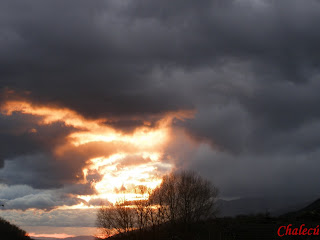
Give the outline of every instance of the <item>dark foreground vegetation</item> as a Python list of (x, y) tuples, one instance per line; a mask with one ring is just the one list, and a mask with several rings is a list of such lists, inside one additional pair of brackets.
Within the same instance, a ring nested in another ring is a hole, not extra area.
[[(169, 240), (173, 239), (178, 240), (233, 240), (266, 240), (283, 239), (287, 240), (292, 239), (299, 240), (320, 239), (320, 235), (296, 235), (278, 236), (278, 231), (279, 227), (291, 224), (290, 229), (299, 228), (303, 223), (305, 228), (316, 228), (320, 223), (320, 200), (319, 200), (309, 206), (299, 211), (286, 214), (279, 217), (270, 217), (268, 213), (255, 215), (219, 218), (211, 219), (204, 221), (199, 221), (189, 225), (187, 227), (183, 224), (176, 224), (166, 223), (161, 225), (155, 231), (151, 228), (146, 228), (142, 230), (135, 230), (130, 232), (118, 234), (108, 238), (108, 240)], [(279, 233), (281, 233), (281, 234), (285, 233), (285, 229)]]
[[(123, 201), (118, 203), (113, 206), (100, 209), (97, 219), (97, 225), (105, 232), (105, 239), (116, 240), (207, 240), (263, 240), (286, 239), (306, 240), (311, 239), (320, 239), (320, 235), (313, 234), (319, 232), (320, 216), (320, 200), (316, 201), (310, 205), (298, 211), (290, 213), (277, 217), (271, 217), (269, 213), (265, 213), (256, 215), (247, 215), (232, 217), (217, 218), (216, 202), (218, 191), (212, 184), (193, 173), (187, 172), (165, 176), (161, 185), (149, 194), (149, 199), (145, 201), (129, 202)], [(311, 235), (305, 234), (303, 235), (296, 232), (301, 228), (307, 230), (312, 229)], [(291, 234), (285, 235), (287, 227)], [(279, 232), (283, 237), (278, 236)]]
[(31, 240), (31, 238), (27, 236), (26, 237), (26, 232), (18, 227), (1, 218), (0, 219), (0, 239), (3, 240)]

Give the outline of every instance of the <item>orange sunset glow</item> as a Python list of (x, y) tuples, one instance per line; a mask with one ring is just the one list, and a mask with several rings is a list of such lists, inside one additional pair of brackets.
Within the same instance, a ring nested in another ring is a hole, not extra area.
[[(108, 144), (112, 144), (117, 148), (117, 152), (100, 151), (98, 156), (87, 158), (86, 165), (82, 170), (81, 183), (90, 183), (92, 187), (96, 190), (96, 194), (92, 195), (78, 195), (78, 198), (87, 202), (72, 206), (64, 206), (60, 208), (90, 208), (90, 200), (104, 200), (114, 203), (122, 199), (128, 200), (143, 199), (148, 195), (138, 194), (136, 190), (138, 186), (144, 186), (149, 189), (153, 189), (161, 183), (161, 179), (163, 175), (173, 170), (174, 166), (171, 162), (164, 160), (164, 150), (170, 141), (171, 133), (171, 125), (174, 118), (184, 119), (193, 115), (189, 112), (182, 112), (166, 114), (158, 120), (154, 127), (145, 126), (137, 127), (133, 132), (127, 133), (122, 132), (104, 124), (107, 119), (88, 120), (70, 109), (44, 106), (37, 106), (25, 101), (8, 101), (2, 107), (2, 114), (7, 115), (11, 115), (16, 112), (40, 117), (38, 125), (49, 125), (55, 122), (61, 122), (76, 129), (67, 136), (67, 142), (54, 149), (56, 156), (60, 156), (64, 154), (72, 148), (80, 152), (82, 147), (90, 145), (91, 146), (97, 145), (108, 148)], [(91, 177), (95, 172), (102, 176), (98, 179)], [(36, 133), (38, 129), (30, 129), (29, 133)]]
[(72, 237), (76, 237), (74, 235), (64, 234), (43, 234), (29, 233), (28, 235), (31, 237), (37, 237), (41, 238), (39, 237), (46, 238), (56, 238), (60, 239)]

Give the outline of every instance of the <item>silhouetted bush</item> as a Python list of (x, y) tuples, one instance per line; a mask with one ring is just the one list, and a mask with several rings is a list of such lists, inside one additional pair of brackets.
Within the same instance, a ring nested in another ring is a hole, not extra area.
[(31, 238), (27, 236), (26, 237), (26, 232), (18, 227), (12, 224), (0, 217), (0, 239), (7, 240), (31, 240)]

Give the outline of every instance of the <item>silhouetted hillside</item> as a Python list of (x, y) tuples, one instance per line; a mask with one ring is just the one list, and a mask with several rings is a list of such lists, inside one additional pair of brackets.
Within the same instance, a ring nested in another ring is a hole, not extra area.
[(303, 240), (308, 239), (319, 239), (319, 236), (309, 236), (306, 239), (305, 236), (289, 236), (279, 237), (277, 233), (280, 226), (287, 226), (291, 224), (292, 228), (298, 227), (302, 224), (309, 228), (313, 228), (320, 224), (320, 199), (300, 210), (282, 215), (278, 217), (272, 217), (266, 212), (260, 214), (250, 215), (241, 215), (234, 217), (222, 217), (205, 221), (194, 223), (187, 226), (176, 224), (173, 225), (168, 223), (162, 225), (156, 230), (149, 228), (142, 231), (133, 231), (126, 234), (118, 235), (108, 238), (108, 240), (168, 240), (172, 239), (181, 240), (212, 240), (216, 239), (221, 240), (264, 240), (287, 239)]
[(281, 216), (281, 218), (294, 220), (297, 221), (305, 220), (306, 221), (315, 221), (319, 222), (320, 220), (320, 199), (318, 199), (306, 207), (300, 210), (288, 213)]
[(31, 238), (27, 236), (25, 231), (14, 225), (5, 220), (0, 217), (0, 239), (7, 240), (31, 240)]
[(220, 218), (192, 224), (187, 227), (180, 225), (163, 224), (155, 233), (151, 229), (147, 229), (143, 232), (133, 231), (128, 234), (117, 235), (106, 239), (111, 240), (173, 240), (171, 239), (180, 240), (236, 240), (272, 240), (277, 239), (277, 224), (271, 219), (266, 219), (266, 217), (261, 215), (262, 216), (249, 216), (233, 218)]
[(255, 198), (242, 198), (231, 200), (223, 200), (221, 199), (217, 201), (217, 203), (219, 210), (219, 217), (234, 217), (240, 215), (249, 215), (268, 212), (273, 216), (279, 216), (286, 213), (296, 211), (311, 203), (310, 198), (298, 197), (291, 197), (289, 202), (287, 197), (276, 197)]

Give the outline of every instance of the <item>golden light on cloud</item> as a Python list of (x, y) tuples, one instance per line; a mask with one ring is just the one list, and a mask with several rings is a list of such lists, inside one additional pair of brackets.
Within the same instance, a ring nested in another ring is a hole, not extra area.
[(38, 124), (50, 124), (59, 121), (64, 122), (67, 126), (71, 126), (79, 128), (89, 129), (95, 129), (99, 127), (99, 125), (103, 119), (95, 121), (91, 120), (87, 120), (83, 117), (75, 112), (66, 108), (49, 107), (43, 106), (35, 106), (28, 102), (20, 101), (9, 101), (4, 103), (1, 109), (1, 113), (5, 115), (10, 115), (14, 112), (19, 112), (25, 114), (30, 114), (36, 116), (41, 116), (42, 120)]
[(104, 142), (106, 143), (116, 141), (127, 146), (130, 145), (135, 151), (130, 153), (123, 151), (104, 158), (104, 156), (88, 160), (88, 167), (83, 170), (86, 178), (91, 171), (97, 171), (102, 175), (102, 179), (98, 182), (94, 182), (93, 185), (99, 194), (96, 196), (81, 196), (79, 197), (87, 201), (92, 199), (99, 198), (107, 199), (110, 202), (115, 203), (118, 199), (123, 197), (127, 200), (132, 200), (146, 197), (135, 193), (135, 187), (143, 185), (148, 188), (153, 189), (161, 183), (161, 177), (163, 173), (159, 172), (159, 167), (167, 173), (172, 170), (172, 165), (162, 163), (161, 159), (165, 145), (168, 143), (170, 135), (170, 127), (167, 120), (161, 120), (156, 128), (141, 127), (137, 129), (131, 134), (116, 133), (103, 126), (99, 129), (92, 131), (71, 134), (70, 137), (73, 144), (79, 147), (83, 144), (90, 142)]
[[(173, 167), (169, 164), (161, 163), (155, 152), (150, 158), (144, 153), (136, 155), (137, 158), (141, 157), (146, 160), (144, 163), (121, 167), (118, 166), (127, 155), (125, 154), (117, 154), (113, 155), (108, 158), (104, 158), (92, 159), (89, 168), (84, 170), (85, 171), (96, 170), (103, 175), (102, 180), (94, 184), (95, 188), (99, 193), (98, 197), (106, 198), (109, 201), (113, 203), (117, 201), (119, 197), (125, 197), (127, 201), (145, 197), (135, 193), (135, 188), (142, 185), (148, 188), (153, 189), (161, 183), (161, 175), (157, 174), (157, 169), (160, 165), (168, 171)], [(98, 196), (91, 196), (83, 199), (87, 201)]]
[[(146, 125), (138, 127), (132, 132), (129, 133), (123, 132), (106, 124), (107, 119), (88, 120), (76, 112), (69, 109), (55, 107), (34, 105), (29, 102), (19, 101), (9, 101), (2, 105), (1, 114), (10, 115), (17, 112), (41, 117), (40, 118), (38, 125), (49, 125), (55, 122), (63, 122), (67, 127), (68, 125), (76, 129), (67, 136), (67, 144), (62, 145), (53, 150), (56, 155), (62, 155), (71, 147), (80, 150), (89, 144), (103, 146), (107, 149), (112, 143), (117, 148), (116, 152), (101, 151), (99, 156), (92, 157), (88, 157), (85, 165), (82, 170), (82, 183), (90, 183), (92, 187), (96, 189), (97, 195), (80, 195), (77, 197), (89, 203), (71, 206), (81, 208), (89, 207), (92, 200), (106, 200), (113, 203), (123, 197), (127, 200), (132, 200), (146, 197), (146, 195), (137, 194), (136, 190), (138, 186), (144, 186), (148, 188), (153, 189), (161, 183), (162, 176), (172, 170), (174, 166), (163, 159), (166, 146), (169, 144), (171, 135), (171, 125), (174, 118), (182, 119), (188, 118), (193, 114), (190, 112), (180, 112), (164, 114), (153, 127)], [(31, 133), (36, 133), (38, 129), (31, 129)], [(77, 159), (75, 159), (75, 164), (77, 164)]]

